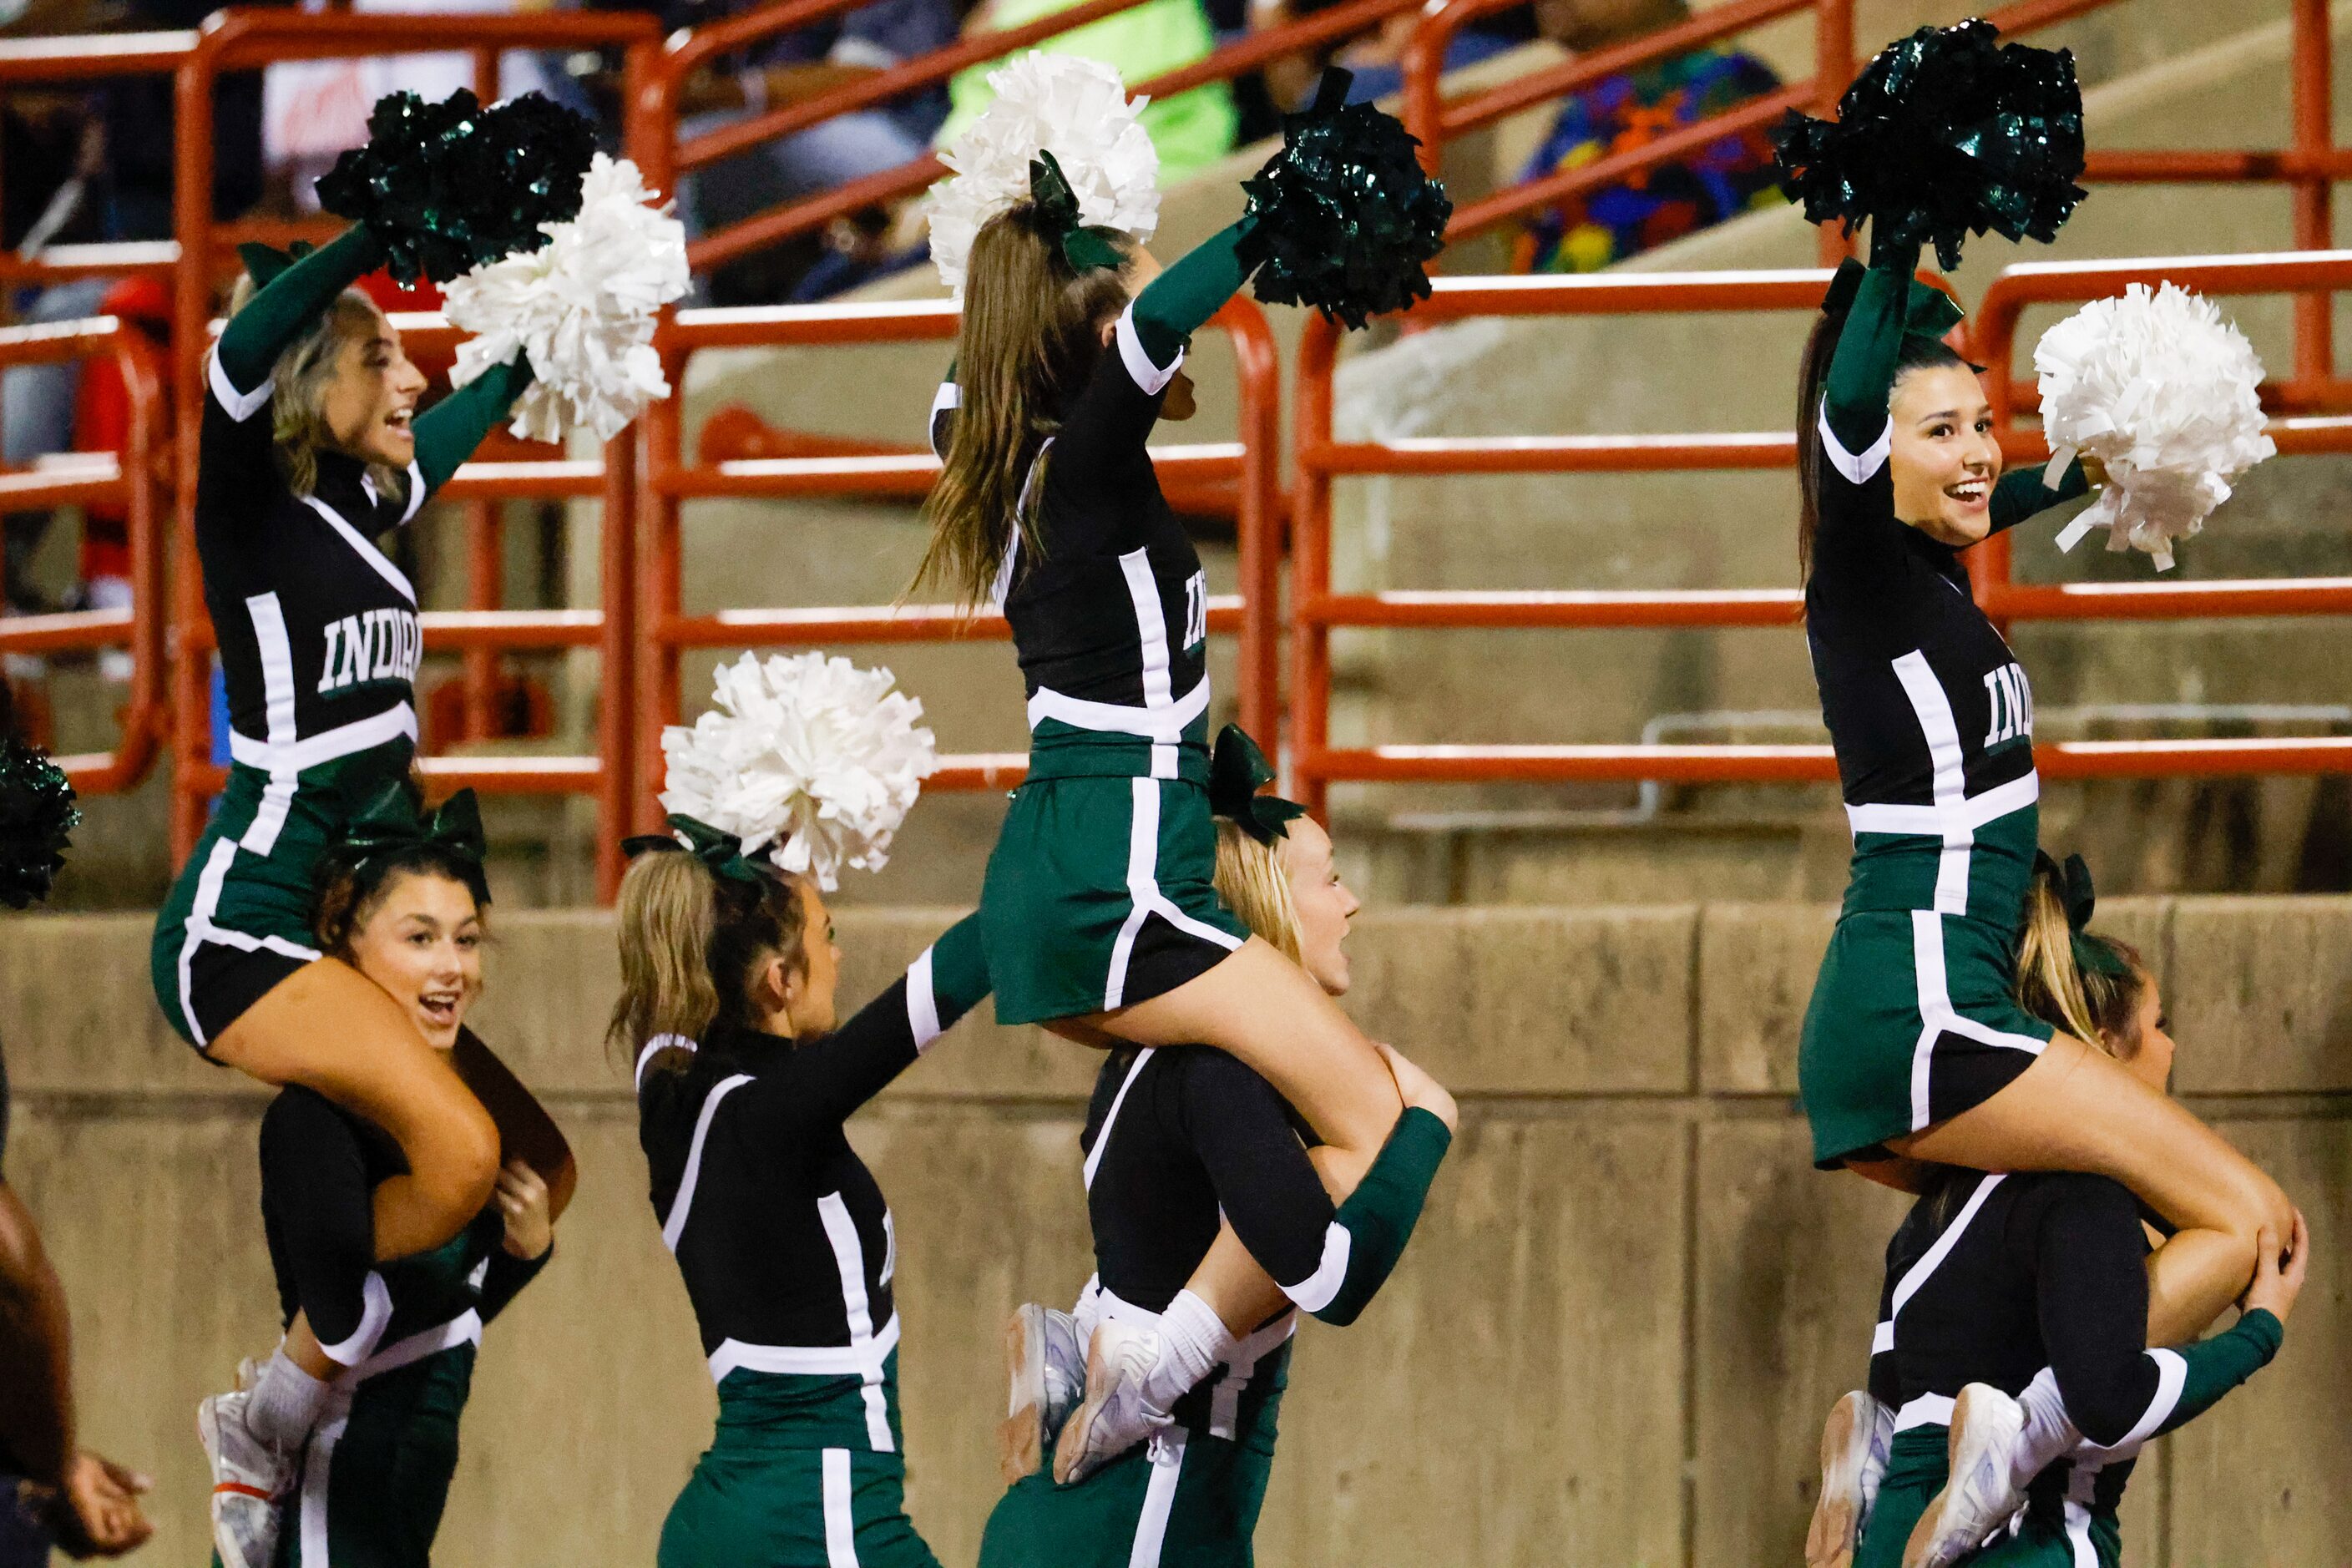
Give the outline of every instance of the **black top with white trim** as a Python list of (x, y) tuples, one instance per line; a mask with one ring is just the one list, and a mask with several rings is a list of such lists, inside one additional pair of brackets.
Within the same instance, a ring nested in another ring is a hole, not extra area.
[[(646, 1047), (637, 1067), (641, 1142), (649, 1163), (651, 1202), (684, 1278), (714, 1380), (740, 1369), (781, 1374), (862, 1375), (875, 1391), (898, 1331), (890, 1288), (895, 1264), (892, 1220), (878, 1186), (846, 1139), (843, 1123), (988, 993), (975, 917), (953, 926), (883, 994), (830, 1036), (801, 1043), (725, 1026), (697, 1045), (667, 1036)], [(877, 1451), (892, 1447), (878, 1394), (872, 1403)], [(692, 1051), (682, 1068), (664, 1065), (665, 1046)]]
[(2147, 1239), (2137, 1202), (2125, 1187), (2106, 1178), (2077, 1173), (1996, 1174), (1954, 1170), (1916, 1205), (1888, 1244), (1880, 1318), (1873, 1345), (1872, 1393), (1896, 1412), (1895, 1429), (1948, 1425), (1954, 1399), (1969, 1383), (1986, 1383), (2015, 1395), (2049, 1366), (2075, 1426), (2105, 1453), (2077, 1456), (2067, 1495), (2077, 1507), (2112, 1510), (2140, 1445), (2200, 1413), (2271, 1358), (2278, 1343), (2278, 1322), (2266, 1312), (2251, 1313), (2228, 1333), (2176, 1350), (2147, 1347)]
[(411, 689), (421, 650), (414, 585), (373, 542), (375, 537), (411, 520), (429, 495), (425, 473), (412, 462), (405, 497), (380, 494), (361, 462), (337, 452), (320, 450), (313, 494), (295, 495), (278, 467), (273, 448), (273, 386), (268, 382), (247, 393), (232, 385), (215, 353), (207, 357), (194, 532), (208, 613), (218, 634), (235, 760), (268, 771), (297, 770), (417, 734)]
[(1098, 1075), (1081, 1142), (1098, 1280), (1105, 1290), (1149, 1312), (1164, 1310), (1210, 1249), (1223, 1218), (1230, 1220), (1244, 1247), (1294, 1302), (1312, 1312), (1327, 1306), (1337, 1294), (1348, 1269), (1351, 1241), (1308, 1158), (1293, 1110), (1269, 1082), (1237, 1058), (1212, 1047), (1184, 1047), (1116, 1052)]

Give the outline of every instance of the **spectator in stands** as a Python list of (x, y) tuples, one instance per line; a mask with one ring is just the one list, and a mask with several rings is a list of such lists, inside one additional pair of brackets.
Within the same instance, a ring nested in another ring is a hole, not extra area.
[[(1132, 89), (1151, 78), (1198, 61), (1213, 52), (1216, 42), (1201, 0), (1146, 0), (1141, 4), (1043, 41), (1039, 47), (1049, 52), (1094, 59), (1114, 67)], [(1214, 82), (1148, 104), (1139, 118), (1158, 151), (1163, 185), (1177, 183), (1233, 150), (1238, 124), (1232, 88), (1225, 82)], [(985, 78), (1004, 62), (985, 61), (959, 73), (949, 84), (952, 108), (934, 141), (943, 148), (970, 126), (994, 98)], [(1017, 27), (1071, 6), (1076, 0), (982, 0), (965, 23), (967, 34)]]
[[(1665, 163), (1535, 215), (1524, 226), (1512, 256), (1515, 271), (1591, 272), (1754, 208), (1779, 204), (1771, 146), (1762, 129), (1712, 142), (1695, 155)], [(1633, 149), (1780, 87), (1780, 78), (1763, 62), (1744, 53), (1706, 47), (1608, 78), (1564, 101), (1550, 132), (1521, 175), (1522, 181), (1538, 179)], [(1536, 0), (1537, 25), (1544, 36), (1581, 54), (1620, 44), (1687, 18), (1688, 0)]]
[[(680, 132), (688, 138), (788, 104), (803, 102), (950, 45), (957, 38), (957, 14), (950, 0), (874, 0), (857, 9), (764, 42), (722, 66), (699, 72), (685, 85)], [(947, 93), (935, 88), (894, 101), (835, 117), (684, 177), (680, 210), (691, 234), (708, 232), (804, 196), (901, 165), (924, 156), (948, 111)], [(833, 290), (875, 269), (881, 259), (872, 242), (882, 225), (845, 220), (825, 237), (829, 249), (843, 259), (827, 268)], [(754, 6), (756, 0), (685, 0), (665, 13), (672, 26), (704, 26)], [(782, 297), (791, 282), (752, 277), (736, 284), (733, 293)]]
[[(1372, 30), (1339, 43), (1269, 60), (1263, 72), (1265, 87), (1277, 113), (1296, 111), (1311, 100), (1325, 67), (1337, 65), (1354, 74), (1349, 101), (1373, 102), (1402, 91), (1404, 49), (1423, 13), (1416, 6), (1391, 15)], [(1524, 44), (1535, 35), (1523, 8), (1483, 17), (1457, 33), (1447, 49), (1446, 70), (1461, 69)], [(1247, 0), (1247, 29), (1257, 33), (1300, 20), (1338, 4), (1339, 0)]]

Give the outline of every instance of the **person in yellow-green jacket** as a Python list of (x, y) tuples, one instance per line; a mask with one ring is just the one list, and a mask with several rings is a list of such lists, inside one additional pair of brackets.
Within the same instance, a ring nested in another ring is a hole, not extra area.
[[(1042, 51), (1097, 60), (1113, 67), (1131, 87), (1207, 57), (1216, 47), (1213, 28), (1200, 0), (1150, 0), (1043, 41)], [(1225, 82), (1214, 82), (1145, 105), (1139, 117), (1159, 155), (1163, 187), (1198, 172), (1234, 149), (1239, 121), (1231, 88)], [(945, 148), (971, 125), (995, 98), (987, 78), (1009, 62), (1001, 58), (971, 66), (950, 79), (950, 114), (934, 137), (934, 146)], [(1071, 6), (1076, 0), (982, 0), (966, 23), (966, 34), (1015, 28)]]

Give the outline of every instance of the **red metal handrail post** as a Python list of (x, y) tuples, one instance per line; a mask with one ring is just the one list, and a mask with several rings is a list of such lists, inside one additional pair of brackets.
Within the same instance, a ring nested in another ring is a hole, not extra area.
[(662, 350), (665, 374), (673, 389), (671, 398), (652, 405), (639, 422), (641, 473), (637, 513), (638, 547), (636, 552), (638, 628), (635, 654), (635, 721), (633, 756), (636, 786), (632, 804), (633, 830), (656, 831), (661, 816), (657, 799), (666, 773), (661, 745), (662, 729), (677, 720), (681, 654), (671, 629), (680, 605), (680, 499), (667, 482), (680, 466), (684, 370), (688, 357), (671, 334), (672, 316), (656, 341)]
[[(464, 502), (463, 512), (467, 551), (467, 605), (474, 611), (493, 611), (500, 608), (503, 584), (502, 508), (495, 500), (478, 499)], [(496, 731), (499, 659), (498, 650), (488, 646), (467, 648), (461, 656), (463, 701), (461, 739), (478, 742), (491, 737)]]
[(1279, 745), (1280, 656), (1278, 469), (1279, 373), (1277, 349), (1263, 310), (1248, 299), (1237, 297), (1221, 310), (1213, 324), (1223, 328), (1233, 347), (1239, 389), (1237, 431), (1243, 448), (1236, 524), (1237, 574), (1244, 604), (1236, 670), (1239, 721), (1244, 729), (1270, 746)]
[(194, 780), (210, 763), (210, 658), (196, 630), (205, 613), (194, 542), (194, 509), (204, 396), (202, 358), (209, 345), (211, 195), (213, 186), (212, 92), (224, 14), (215, 14), (201, 29), (195, 47), (174, 71), (173, 226), (181, 259), (173, 275), (172, 339), (174, 434), (175, 527), (179, 552), (173, 629), (174, 712), (177, 736), (172, 784), (171, 850), (175, 868), (192, 852), (203, 828), (205, 803)]
[(1328, 819), (1328, 749), (1330, 692), (1329, 629), (1324, 618), (1324, 601), (1328, 594), (1332, 479), (1321, 458), (1332, 437), (1334, 370), (1339, 330), (1320, 314), (1309, 318), (1300, 338), (1294, 425), (1295, 501), (1292, 510), (1292, 601), (1291, 609), (1293, 736), (1291, 791), (1320, 819)]
[[(2315, 165), (2333, 150), (2332, 100), (2332, 35), (2327, 0), (2294, 0), (2293, 18), (2292, 107), (2295, 151)], [(2323, 380), (2334, 374), (2332, 295), (2316, 293), (2295, 298), (2294, 371), (2297, 380)], [(2315, 167), (2300, 177), (2294, 188), (2294, 234), (2298, 249), (2321, 251), (2333, 246), (2333, 178), (2324, 168)]]

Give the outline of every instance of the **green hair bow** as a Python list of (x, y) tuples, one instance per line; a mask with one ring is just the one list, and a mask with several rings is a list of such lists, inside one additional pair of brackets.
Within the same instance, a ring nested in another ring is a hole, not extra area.
[(454, 859), (478, 904), (491, 902), (483, 864), (487, 845), (477, 797), (471, 788), (459, 790), (436, 810), (422, 813), (413, 789), (403, 780), (386, 781), (346, 823), (338, 844), (339, 853), (359, 876), (365, 877), (370, 865), (415, 848), (432, 847)]
[[(1903, 335), (1939, 341), (1966, 318), (1964, 310), (1949, 294), (1915, 279), (1909, 281)], [(1842, 315), (1850, 310), (1868, 269), (1850, 257), (1840, 265), (1824, 297), (1822, 308), (1824, 314)]]
[(1263, 844), (1271, 845), (1278, 838), (1286, 837), (1288, 823), (1307, 814), (1304, 805), (1260, 791), (1274, 781), (1276, 773), (1253, 739), (1237, 725), (1228, 724), (1218, 733), (1212, 756), (1208, 793), (1212, 815), (1234, 821), (1244, 832)]
[(1058, 241), (1065, 258), (1073, 270), (1081, 274), (1093, 269), (1122, 268), (1126, 260), (1116, 247), (1099, 231), (1084, 224), (1076, 193), (1053, 153), (1041, 150), (1029, 166), (1032, 202)]
[(665, 819), (676, 835), (662, 834), (636, 836), (624, 839), (621, 847), (625, 857), (633, 858), (639, 854), (671, 852), (693, 854), (717, 877), (754, 884), (772, 881), (775, 874), (744, 854), (741, 838), (682, 814), (671, 814)]
[(281, 251), (261, 242), (247, 242), (236, 246), (237, 254), (247, 272), (257, 287), (266, 287), (287, 269), (313, 251), (315, 247), (308, 241), (295, 240), (288, 250)]
[(2078, 970), (2111, 976), (2127, 975), (2131, 967), (2109, 942), (2089, 933), (2087, 929), (2095, 910), (2095, 889), (2086, 862), (2080, 854), (2070, 855), (2062, 865), (2045, 852), (2037, 850), (2037, 869), (2045, 870), (2058, 882), (2070, 930), (2070, 945)]

